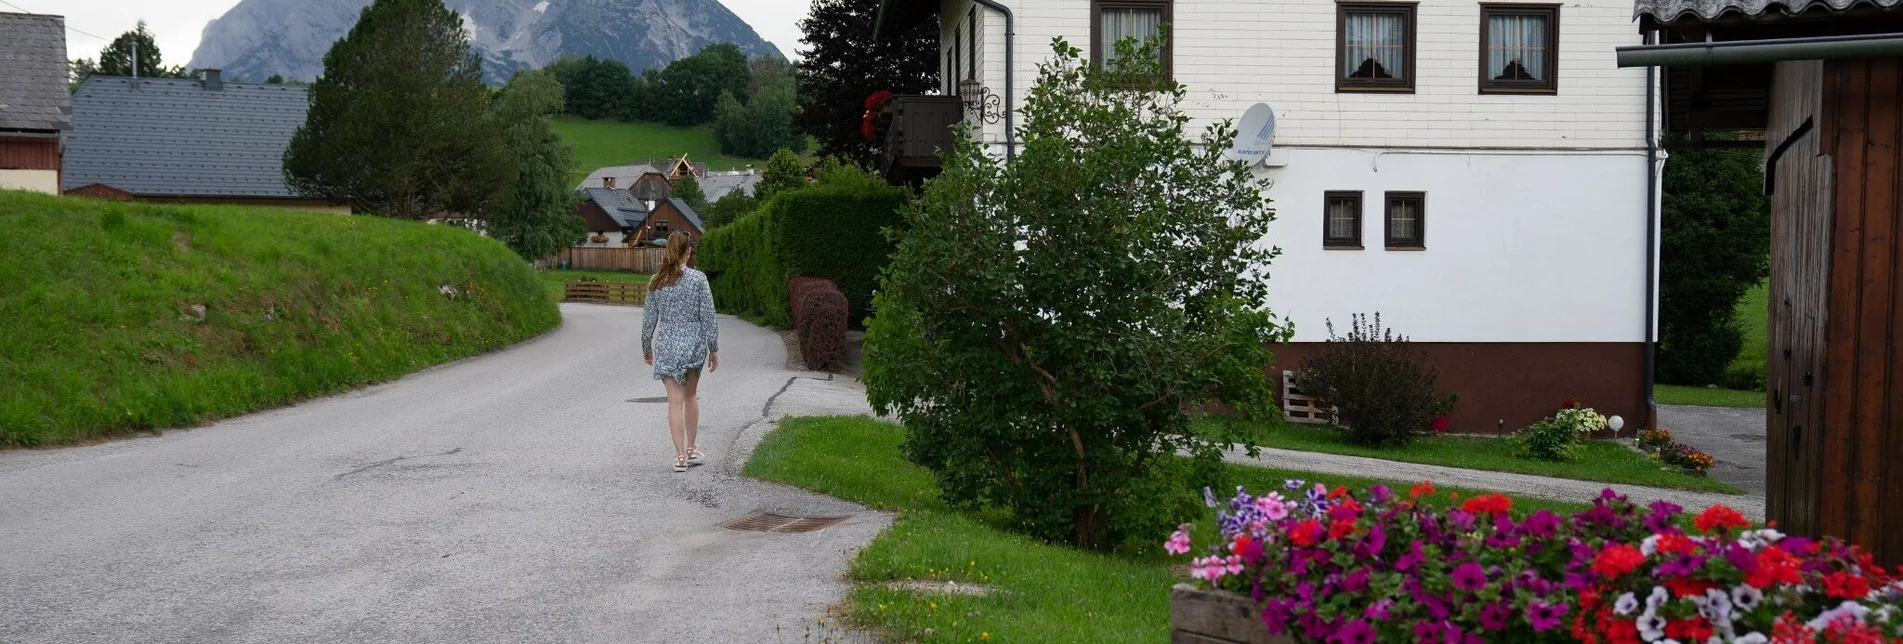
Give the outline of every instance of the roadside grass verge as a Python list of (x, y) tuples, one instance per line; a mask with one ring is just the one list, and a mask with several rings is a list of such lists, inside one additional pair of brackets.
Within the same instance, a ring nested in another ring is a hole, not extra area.
[[(847, 572), (854, 585), (847, 602), (848, 619), (903, 641), (943, 642), (985, 640), (1011, 642), (1158, 642), (1169, 638), (1168, 596), (1171, 584), (1188, 579), (1178, 563), (1160, 554), (1161, 534), (1149, 551), (1125, 556), (1083, 551), (1039, 541), (1001, 529), (1001, 517), (992, 512), (962, 513), (946, 508), (928, 470), (902, 458), (903, 427), (862, 418), (788, 418), (762, 440), (742, 472), (751, 477), (793, 485), (900, 514), (893, 527), (860, 552)], [(1225, 499), (1237, 484), (1257, 493), (1279, 488), (1290, 478), (1353, 487), (1383, 482), (1404, 495), (1410, 483), (1263, 468), (1230, 466), (1230, 488), (1216, 492)], [(1543, 508), (1562, 513), (1581, 512), (1587, 504), (1515, 499), (1515, 514)], [(1198, 544), (1208, 544), (1216, 532), (1212, 516), (1200, 513), (1192, 521)], [(987, 589), (984, 595), (967, 595), (927, 590), (950, 582)], [(1440, 495), (1427, 503), (1442, 507), (1459, 501)], [(1450, 490), (1464, 498), (1481, 492)]]
[(1643, 455), (1613, 441), (1588, 441), (1576, 461), (1553, 462), (1517, 457), (1510, 442), (1501, 438), (1462, 436), (1426, 436), (1403, 447), (1373, 448), (1341, 442), (1333, 429), (1286, 423), (1246, 423), (1237, 420), (1209, 417), (1196, 420), (1204, 431), (1213, 431), (1213, 424), (1234, 423), (1241, 435), (1264, 447), (1355, 456), (1468, 469), (1507, 472), (1599, 482), (1615, 485), (1632, 485), (1735, 494), (1744, 493), (1734, 486), (1708, 478), (1694, 476), (1662, 465)]
[(1748, 391), (1659, 384), (1654, 386), (1654, 399), (1657, 404), (1747, 408), (1763, 408), (1766, 404), (1766, 393), (1761, 391)]
[(461, 228), (379, 218), (246, 207), (176, 206), (112, 202), (0, 191), (0, 384), (0, 446), (41, 446), (160, 428), (182, 427), (363, 386), (511, 344), (545, 332), (559, 323), (559, 314), (527, 264), (501, 244)]
[(569, 281), (587, 279), (616, 282), (648, 282), (651, 276), (647, 274), (618, 272), (565, 270), (544, 270), (537, 273), (538, 277), (554, 301), (559, 302), (563, 300), (565, 293), (565, 283)]

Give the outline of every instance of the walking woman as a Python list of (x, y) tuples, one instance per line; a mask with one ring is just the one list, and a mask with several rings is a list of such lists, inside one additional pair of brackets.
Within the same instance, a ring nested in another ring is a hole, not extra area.
[(669, 426), (675, 449), (674, 472), (686, 472), (690, 462), (697, 463), (705, 457), (696, 447), (698, 412), (697, 386), (703, 366), (710, 372), (718, 369), (718, 330), (709, 282), (703, 273), (687, 266), (694, 256), (694, 240), (684, 232), (676, 231), (667, 238), (665, 256), (661, 266), (651, 279), (643, 313), (642, 345), (645, 362), (653, 367), (654, 378), (663, 381), (667, 393)]

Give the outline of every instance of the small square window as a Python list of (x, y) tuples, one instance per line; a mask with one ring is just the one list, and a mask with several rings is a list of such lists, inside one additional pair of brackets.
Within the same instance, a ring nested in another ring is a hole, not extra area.
[(1387, 192), (1386, 197), (1385, 238), (1386, 247), (1393, 249), (1424, 249), (1425, 207), (1425, 194), (1421, 192)]
[(1330, 191), (1325, 193), (1324, 249), (1347, 249), (1358, 250), (1362, 248), (1361, 234), (1362, 222), (1362, 193), (1357, 191)]
[(1336, 82), (1337, 91), (1410, 92), (1414, 91), (1414, 73), (1416, 30), (1416, 5), (1412, 3), (1387, 2), (1383, 3), (1344, 3), (1338, 5), (1337, 54)]
[(1551, 94), (1557, 91), (1557, 73), (1559, 5), (1482, 4), (1481, 11), (1480, 93), (1514, 93)]
[[(1154, 39), (1169, 37), (1168, 26), (1171, 19), (1173, 0), (1093, 0), (1091, 5), (1092, 23), (1090, 55), (1093, 63), (1100, 65), (1116, 59), (1118, 42), (1132, 37), (1140, 43)], [(1162, 55), (1164, 72), (1167, 77), (1171, 72), (1170, 43), (1166, 43)]]

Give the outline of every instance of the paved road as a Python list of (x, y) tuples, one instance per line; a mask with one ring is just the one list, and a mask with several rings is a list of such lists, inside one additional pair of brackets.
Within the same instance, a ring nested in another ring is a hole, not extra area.
[[(776, 334), (723, 318), (723, 368), (703, 384), (703, 446), (712, 462), (683, 475), (673, 473), (662, 405), (629, 400), (663, 395), (661, 385), (639, 372), (638, 309), (564, 304), (565, 325), (550, 335), (510, 349), (358, 392), (159, 437), (52, 451), (0, 453), (0, 642), (750, 642), (803, 642), (817, 617), (846, 590), (839, 578), (851, 554), (887, 525), (889, 517), (833, 499), (739, 478), (733, 472), (763, 431), (767, 404), (801, 413), (861, 413), (865, 402), (848, 384), (819, 382), (784, 367), (785, 352)], [(732, 532), (716, 525), (754, 510), (853, 517), (819, 534), (784, 535)]]
[(1766, 411), (1761, 408), (1737, 408), (1661, 405), (1658, 412), (1660, 426), (1670, 428), (1676, 440), (1704, 451), (1714, 456), (1714, 464), (1708, 474), (1711, 478), (1735, 485), (1754, 495), (1764, 495), (1766, 488)]

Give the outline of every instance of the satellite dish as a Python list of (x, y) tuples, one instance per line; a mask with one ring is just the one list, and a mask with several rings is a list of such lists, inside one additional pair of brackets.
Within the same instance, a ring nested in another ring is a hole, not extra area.
[(1263, 161), (1270, 153), (1276, 129), (1276, 119), (1272, 107), (1265, 103), (1257, 103), (1247, 109), (1237, 125), (1238, 135), (1233, 147), (1229, 152), (1230, 157), (1252, 166)]

